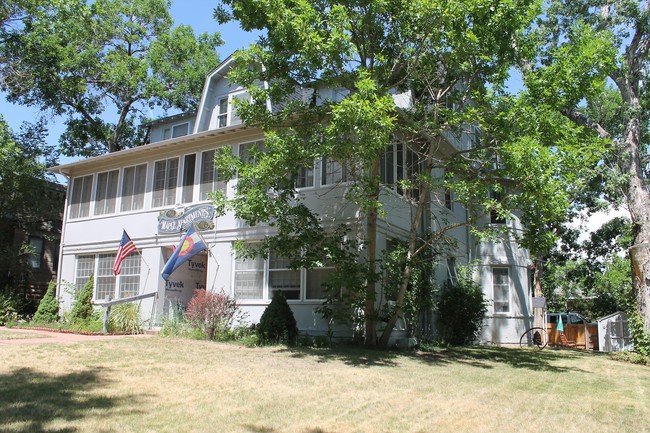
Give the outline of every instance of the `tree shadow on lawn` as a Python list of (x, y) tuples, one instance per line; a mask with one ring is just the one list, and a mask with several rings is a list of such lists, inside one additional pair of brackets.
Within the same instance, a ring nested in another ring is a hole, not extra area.
[(414, 358), (431, 365), (442, 365), (456, 363), (460, 363), (486, 369), (494, 368), (495, 364), (504, 364), (514, 368), (560, 373), (579, 370), (575, 368), (555, 365), (556, 361), (579, 358), (587, 354), (574, 351), (543, 350), (523, 348), (510, 348), (491, 346), (469, 346), (467, 347), (458, 347), (436, 348), (424, 351), (415, 351), (410, 355)]
[(487, 346), (451, 347), (434, 348), (429, 350), (412, 350), (408, 351), (388, 350), (378, 350), (352, 346), (336, 346), (332, 348), (292, 347), (279, 350), (291, 352), (291, 356), (296, 358), (313, 357), (317, 358), (319, 362), (339, 361), (354, 367), (398, 367), (397, 359), (403, 357), (413, 359), (429, 365), (442, 366), (460, 363), (480, 368), (489, 369), (494, 368), (496, 364), (503, 364), (516, 368), (522, 368), (537, 371), (560, 372), (576, 371), (575, 368), (554, 365), (555, 361), (566, 359), (574, 359), (588, 355), (577, 351), (540, 350)]
[(75, 372), (59, 375), (51, 375), (28, 368), (19, 368), (8, 374), (0, 374), (0, 431), (10, 431), (20, 433), (43, 433), (47, 432), (70, 433), (78, 430), (72, 427), (53, 429), (46, 426), (53, 421), (73, 421), (88, 417), (104, 416), (115, 410), (134, 412), (135, 400), (131, 397), (110, 398), (105, 396), (93, 395), (92, 391), (105, 385), (106, 381), (96, 372), (91, 371)]
[[(273, 428), (262, 426), (258, 426), (251, 424), (247, 424), (242, 426), (252, 433), (280, 433), (280, 431)], [(307, 430), (303, 433), (328, 433), (329, 431), (318, 428)]]

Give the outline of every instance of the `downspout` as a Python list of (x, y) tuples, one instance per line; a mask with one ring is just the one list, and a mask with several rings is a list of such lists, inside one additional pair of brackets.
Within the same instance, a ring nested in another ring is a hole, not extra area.
[(57, 279), (56, 294), (58, 300), (61, 296), (62, 276), (62, 269), (63, 257), (64, 241), (68, 215), (67, 211), (68, 207), (68, 200), (70, 196), (71, 184), (69, 175), (62, 172), (60, 174), (64, 176), (67, 181), (66, 192), (64, 203), (62, 223), (60, 243), (59, 250), (59, 259), (57, 269)]

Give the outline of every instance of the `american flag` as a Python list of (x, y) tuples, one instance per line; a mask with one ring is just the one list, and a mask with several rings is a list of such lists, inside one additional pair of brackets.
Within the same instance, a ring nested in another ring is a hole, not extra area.
[(133, 252), (137, 249), (124, 229), (123, 233), (118, 250), (116, 254), (115, 261), (112, 269), (115, 276), (121, 273), (121, 265), (123, 261), (129, 254)]

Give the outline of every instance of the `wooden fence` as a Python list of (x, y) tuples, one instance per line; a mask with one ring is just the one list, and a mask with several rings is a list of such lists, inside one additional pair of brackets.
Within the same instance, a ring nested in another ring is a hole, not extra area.
[[(598, 325), (595, 323), (591, 324), (564, 324), (564, 333), (567, 339), (576, 343), (576, 347), (580, 349), (597, 351), (599, 342), (598, 335)], [(563, 346), (560, 342), (560, 334), (557, 330), (557, 324), (547, 324), (547, 331), (549, 339), (549, 345), (554, 346)]]

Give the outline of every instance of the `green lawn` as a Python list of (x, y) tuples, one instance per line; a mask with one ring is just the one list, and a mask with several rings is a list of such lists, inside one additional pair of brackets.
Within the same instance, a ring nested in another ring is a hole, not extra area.
[(71, 344), (0, 345), (0, 432), (247, 432), (262, 433), (389, 432), (650, 432), (650, 368), (613, 361), (605, 355), (571, 351), (477, 348), (442, 350), (431, 353), (387, 353), (348, 348), (336, 350), (274, 347), (258, 348), (177, 339), (128, 337), (117, 340)]

